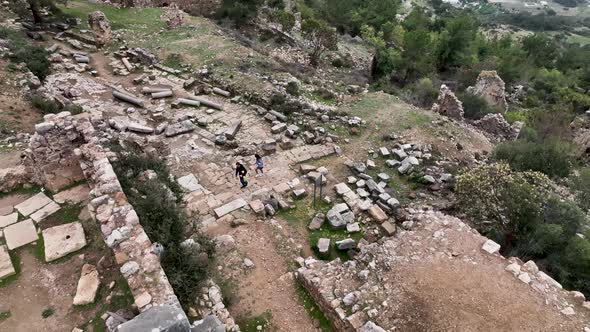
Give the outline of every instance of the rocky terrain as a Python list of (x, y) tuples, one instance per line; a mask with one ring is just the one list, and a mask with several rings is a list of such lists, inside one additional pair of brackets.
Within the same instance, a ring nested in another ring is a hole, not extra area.
[[(340, 40), (340, 50), (327, 56), (348, 58), (352, 67), (311, 69), (300, 45), (251, 45), (209, 19), (187, 15), (188, 5), (180, 1), (165, 9), (118, 9), (102, 4), (74, 1), (62, 10), (69, 15), (38, 26), (12, 15), (2, 16), (1, 28), (27, 35), (26, 42), (46, 49), (52, 72), (41, 81), (23, 64), (8, 64), (11, 51), (0, 37), (1, 100), (0, 122), (11, 126), (0, 134), (0, 330), (15, 331), (228, 331), (590, 331), (590, 303), (575, 289), (567, 290), (532, 261), (501, 257), (499, 245), (481, 235), (465, 221), (450, 215), (459, 168), (484, 164), (496, 143), (517, 139), (523, 125), (519, 120), (511, 124), (503, 117), (511, 97), (496, 71), (482, 71), (469, 89), (499, 111), (475, 121), (465, 120), (462, 103), (448, 86), (442, 84), (436, 103), (429, 109), (417, 108), (383, 92), (369, 91), (367, 83), (369, 52), (359, 40)], [(248, 168), (248, 186), (242, 189), (235, 173), (236, 161)], [(155, 225), (147, 222), (156, 202), (168, 214)], [(181, 253), (177, 266), (199, 266), (192, 271), (169, 267), (173, 248)], [(55, 112), (38, 115), (40, 100), (53, 105)], [(182, 227), (167, 230), (178, 207)], [(262, 155), (264, 174), (257, 176), (254, 154)], [(179, 245), (163, 235), (182, 238)], [(164, 194), (152, 201), (151, 191)], [(217, 3), (204, 1), (203, 10)], [(206, 279), (193, 281), (197, 272)]]

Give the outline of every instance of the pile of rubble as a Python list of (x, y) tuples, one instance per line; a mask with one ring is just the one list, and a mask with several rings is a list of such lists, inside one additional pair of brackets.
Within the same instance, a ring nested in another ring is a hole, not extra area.
[[(518, 281), (531, 285), (531, 289), (539, 293), (548, 304), (563, 315), (575, 315), (574, 304), (568, 300), (572, 294), (576, 304), (590, 310), (590, 305), (579, 292), (568, 293), (554, 280), (537, 268), (534, 262), (530, 261), (524, 264), (515, 259), (506, 260), (497, 254), (500, 246), (480, 235), (458, 219), (434, 211), (420, 211), (408, 209), (408, 219), (404, 228), (398, 231), (395, 237), (385, 238), (371, 244), (363, 240), (357, 245), (359, 251), (352, 261), (342, 262), (338, 259), (330, 262), (318, 261), (312, 258), (297, 258), (300, 267), (297, 272), (297, 277), (310, 293), (323, 312), (339, 330), (349, 331), (360, 330), (374, 331), (367, 328), (377, 325), (385, 330), (403, 329), (423, 323), (412, 321), (422, 316), (419, 312), (406, 316), (402, 315), (403, 306), (410, 305), (415, 299), (406, 297), (402, 283), (398, 281), (404, 272), (416, 265), (433, 264), (466, 264), (475, 268), (480, 264), (490, 266), (501, 260), (500, 266), (516, 276)], [(482, 250), (470, 250), (471, 246)]]

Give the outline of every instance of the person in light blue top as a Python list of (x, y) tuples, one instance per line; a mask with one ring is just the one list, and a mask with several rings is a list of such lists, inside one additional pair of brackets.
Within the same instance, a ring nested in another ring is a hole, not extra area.
[[(255, 178), (256, 177), (262, 176), (264, 173), (264, 169), (263, 171), (264, 165), (262, 158), (259, 154), (255, 154), (256, 162), (255, 161), (256, 170), (255, 168), (256, 174)], [(260, 170), (260, 175), (259, 173)]]

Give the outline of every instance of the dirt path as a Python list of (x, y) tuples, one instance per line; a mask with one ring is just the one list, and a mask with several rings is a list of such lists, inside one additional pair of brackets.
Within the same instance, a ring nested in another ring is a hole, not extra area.
[[(0, 288), (0, 311), (10, 311), (11, 316), (0, 323), (0, 331), (26, 332), (31, 331), (53, 331), (57, 332), (70, 331), (75, 327), (81, 325), (87, 321), (87, 314), (73, 308), (72, 301), (75, 294), (79, 273), (83, 260), (76, 258), (57, 264), (41, 264), (27, 249), (19, 251), (21, 272), (17, 279), (4, 287)], [(49, 318), (42, 318), (42, 312), (48, 308), (52, 308), (54, 313)]]
[[(281, 229), (267, 221), (263, 222), (248, 220), (246, 224), (232, 230), (229, 234), (234, 237), (238, 252), (252, 261), (256, 266), (237, 278), (235, 288), (235, 298), (229, 307), (230, 313), (239, 320), (255, 317), (270, 312), (273, 331), (298, 332), (316, 331), (313, 321), (300, 301), (293, 275), (294, 258), (298, 255), (298, 243), (304, 244), (304, 238), (283, 221), (277, 221)], [(310, 246), (301, 245), (301, 250)]]

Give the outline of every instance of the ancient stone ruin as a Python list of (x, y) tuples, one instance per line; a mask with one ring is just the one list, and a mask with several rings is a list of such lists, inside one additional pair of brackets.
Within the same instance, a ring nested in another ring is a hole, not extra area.
[(468, 91), (484, 99), (492, 108), (496, 108), (502, 112), (506, 112), (508, 107), (505, 91), (505, 83), (498, 75), (496, 71), (482, 71), (478, 77), (474, 87), (469, 87)]
[(432, 106), (431, 110), (442, 115), (458, 120), (463, 120), (464, 114), (462, 103), (455, 95), (445, 84), (441, 85), (439, 95), (437, 100)]
[(166, 11), (164, 15), (164, 19), (166, 23), (168, 29), (175, 29), (182, 26), (184, 21), (185, 13), (181, 10), (179, 8), (175, 3), (172, 3)]
[(95, 44), (98, 48), (109, 44), (112, 40), (112, 33), (110, 24), (105, 14), (99, 11), (95, 11), (89, 15), (88, 20), (89, 27), (93, 30), (95, 38)]
[(493, 135), (501, 139), (508, 140), (517, 138), (524, 123), (518, 121), (511, 125), (506, 121), (502, 114), (496, 113), (491, 113), (485, 115), (482, 119), (475, 121), (474, 124), (479, 127), (484, 131)]

